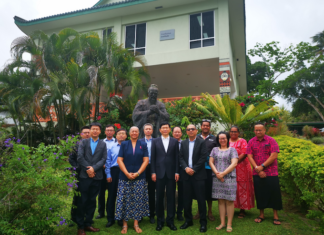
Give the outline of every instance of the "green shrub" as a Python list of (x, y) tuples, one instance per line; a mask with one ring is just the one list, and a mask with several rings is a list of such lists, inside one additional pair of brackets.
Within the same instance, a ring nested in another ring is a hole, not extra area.
[(303, 127), (302, 130), (304, 136), (309, 139), (313, 136), (312, 133), (312, 127), (307, 125)]
[(5, 140), (0, 148), (0, 216), (0, 234), (52, 234), (56, 226), (66, 225), (71, 216), (65, 214), (67, 210), (65, 208), (71, 206), (67, 198), (73, 196), (73, 188), (77, 186), (72, 173), (68, 170), (61, 170), (70, 166), (66, 160), (78, 140), (77, 137), (71, 136), (63, 140), (59, 140), (60, 145), (48, 145), (40, 144), (37, 149), (21, 144), (19, 139), (11, 138)]
[(324, 138), (322, 137), (314, 137), (310, 140), (315, 144), (323, 144), (324, 142)]
[(283, 191), (287, 193), (293, 200), (296, 205), (306, 205), (309, 207), (315, 207), (319, 210), (310, 210), (308, 216), (310, 218), (315, 218), (320, 221), (321, 231), (324, 232), (324, 147), (316, 145), (310, 141), (284, 136), (274, 137), (280, 146), (280, 152), (278, 156), (278, 160), (280, 183)]

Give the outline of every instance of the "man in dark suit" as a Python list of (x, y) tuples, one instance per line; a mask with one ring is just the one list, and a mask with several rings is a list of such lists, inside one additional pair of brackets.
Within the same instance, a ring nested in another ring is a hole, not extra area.
[(187, 195), (184, 195), (184, 207), (185, 223), (179, 228), (185, 229), (193, 225), (192, 206), (192, 199), (194, 194), (196, 195), (198, 204), (198, 208), (200, 213), (200, 232), (206, 232), (207, 230), (206, 210), (205, 195), (205, 180), (207, 176), (205, 168), (205, 162), (207, 158), (208, 154), (205, 142), (203, 139), (197, 138), (197, 131), (196, 127), (192, 124), (187, 126), (187, 134), (190, 138), (181, 142), (181, 147), (179, 157), (182, 170), (184, 189)]
[(96, 198), (99, 192), (100, 188), (101, 181), (103, 177), (103, 171), (102, 169), (107, 157), (107, 149), (106, 145), (103, 141), (99, 140), (99, 135), (101, 131), (101, 123), (92, 123), (90, 126), (90, 138), (82, 141), (79, 146), (78, 151), (78, 156), (77, 161), (81, 168), (80, 173), (80, 177), (78, 187), (81, 193), (81, 200), (79, 200), (77, 208), (76, 221), (78, 228), (78, 235), (86, 235), (85, 231), (97, 232), (101, 230), (90, 226), (95, 212), (96, 206)]
[(156, 182), (157, 204), (156, 208), (157, 216), (157, 225), (156, 230), (161, 231), (164, 224), (165, 217), (164, 214), (164, 193), (166, 188), (167, 204), (167, 219), (166, 217), (167, 226), (172, 230), (177, 230), (174, 224), (175, 210), (175, 195), (176, 183), (179, 179), (179, 144), (177, 140), (169, 136), (171, 129), (169, 123), (165, 122), (160, 124), (160, 128), (159, 130), (162, 136), (153, 140), (152, 144), (151, 153), (151, 166), (152, 180)]
[(150, 211), (150, 223), (153, 224), (155, 223), (155, 218), (154, 220), (155, 214), (155, 209), (156, 205), (155, 198), (156, 184), (153, 180), (152, 182), (151, 173), (151, 150), (152, 142), (154, 138), (152, 137), (153, 131), (153, 125), (149, 123), (146, 123), (143, 127), (143, 129), (145, 137), (139, 140), (146, 143), (147, 144), (149, 159), (149, 164), (146, 168), (145, 173), (146, 171), (146, 180), (148, 184), (149, 207)]
[[(183, 200), (183, 192), (183, 183), (181, 174), (180, 175), (180, 177), (178, 183), (177, 181), (178, 187), (178, 204), (176, 212), (178, 221), (183, 221), (184, 219), (182, 215), (183, 207), (184, 209)], [(181, 142), (182, 132), (181, 127), (177, 126), (174, 126), (172, 130), (172, 136), (178, 141), (179, 147), (179, 151), (181, 147)], [(180, 173), (182, 172), (181, 171), (180, 160), (179, 162), (179, 169)]]
[[(71, 164), (73, 171), (75, 171), (76, 174), (75, 177), (78, 182), (79, 180), (80, 167), (79, 164), (77, 162), (77, 158), (79, 143), (78, 141), (72, 153), (70, 154), (69, 159), (69, 163)], [(78, 201), (82, 198), (78, 195), (74, 195), (72, 203), (71, 214), (71, 220), (74, 222), (76, 221), (76, 216)], [(88, 139), (90, 136), (90, 127), (88, 126), (84, 126), (81, 128), (81, 132), (80, 135), (82, 139)], [(69, 224), (69, 227), (71, 227), (75, 224), (73, 223)], [(79, 190), (77, 187), (74, 191), (79, 192)]]

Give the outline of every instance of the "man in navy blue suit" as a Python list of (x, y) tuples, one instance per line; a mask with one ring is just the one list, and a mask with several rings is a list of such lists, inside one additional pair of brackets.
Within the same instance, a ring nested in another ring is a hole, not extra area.
[(143, 127), (143, 129), (145, 137), (139, 140), (146, 143), (147, 144), (149, 159), (149, 164), (146, 168), (146, 180), (148, 184), (149, 207), (150, 211), (150, 223), (153, 224), (155, 223), (155, 218), (154, 220), (155, 214), (155, 208), (156, 204), (155, 199), (156, 184), (153, 180), (152, 182), (151, 173), (151, 147), (153, 139), (152, 135), (153, 133), (153, 125), (150, 123), (146, 123)]
[(157, 204), (156, 208), (157, 216), (157, 225), (156, 230), (161, 231), (164, 224), (165, 219), (164, 212), (164, 193), (166, 189), (167, 203), (167, 213), (166, 222), (168, 227), (172, 230), (177, 230), (174, 224), (175, 210), (175, 197), (176, 183), (179, 179), (179, 144), (177, 140), (169, 136), (171, 129), (169, 123), (165, 122), (160, 124), (160, 128), (159, 130), (162, 136), (152, 140), (151, 155), (151, 167), (152, 179), (156, 184)]

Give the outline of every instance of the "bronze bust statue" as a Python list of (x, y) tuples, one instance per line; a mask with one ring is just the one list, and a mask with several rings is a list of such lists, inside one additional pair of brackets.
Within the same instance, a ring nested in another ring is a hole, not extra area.
[(140, 138), (144, 138), (144, 133), (143, 128), (144, 124), (149, 123), (153, 124), (153, 132), (152, 137), (155, 138), (160, 136), (159, 127), (160, 123), (169, 121), (169, 115), (166, 110), (165, 105), (161, 102), (157, 100), (158, 93), (158, 89), (157, 85), (153, 84), (148, 88), (148, 99), (138, 101), (133, 111), (132, 119), (134, 124), (140, 129)]

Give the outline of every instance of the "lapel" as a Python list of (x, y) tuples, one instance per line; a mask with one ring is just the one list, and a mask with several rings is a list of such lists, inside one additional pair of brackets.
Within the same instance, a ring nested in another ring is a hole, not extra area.
[[(136, 142), (134, 157), (135, 156), (138, 150), (141, 146), (140, 142), (141, 141), (137, 140), (137, 144)], [(132, 151), (133, 151), (133, 149), (131, 141), (130, 142), (130, 143)]]
[(88, 151), (87, 155), (93, 156), (91, 146), (91, 139), (90, 138), (86, 141), (88, 141), (87, 145), (88, 149), (87, 147)]
[(194, 144), (194, 146), (192, 158), (193, 160), (196, 154), (195, 153), (197, 152), (198, 146), (198, 141), (199, 141), (197, 137)]
[[(100, 147), (101, 143), (103, 143), (100, 139), (99, 140), (94, 153), (93, 155), (95, 155), (98, 150), (99, 152), (98, 148)], [(105, 144), (105, 143), (104, 142), (104, 144)]]
[(164, 151), (165, 154), (167, 154), (170, 148), (171, 137), (169, 137), (169, 143), (167, 151), (165, 151), (164, 145), (162, 139), (162, 135), (160, 138), (159, 136), (161, 146)]

